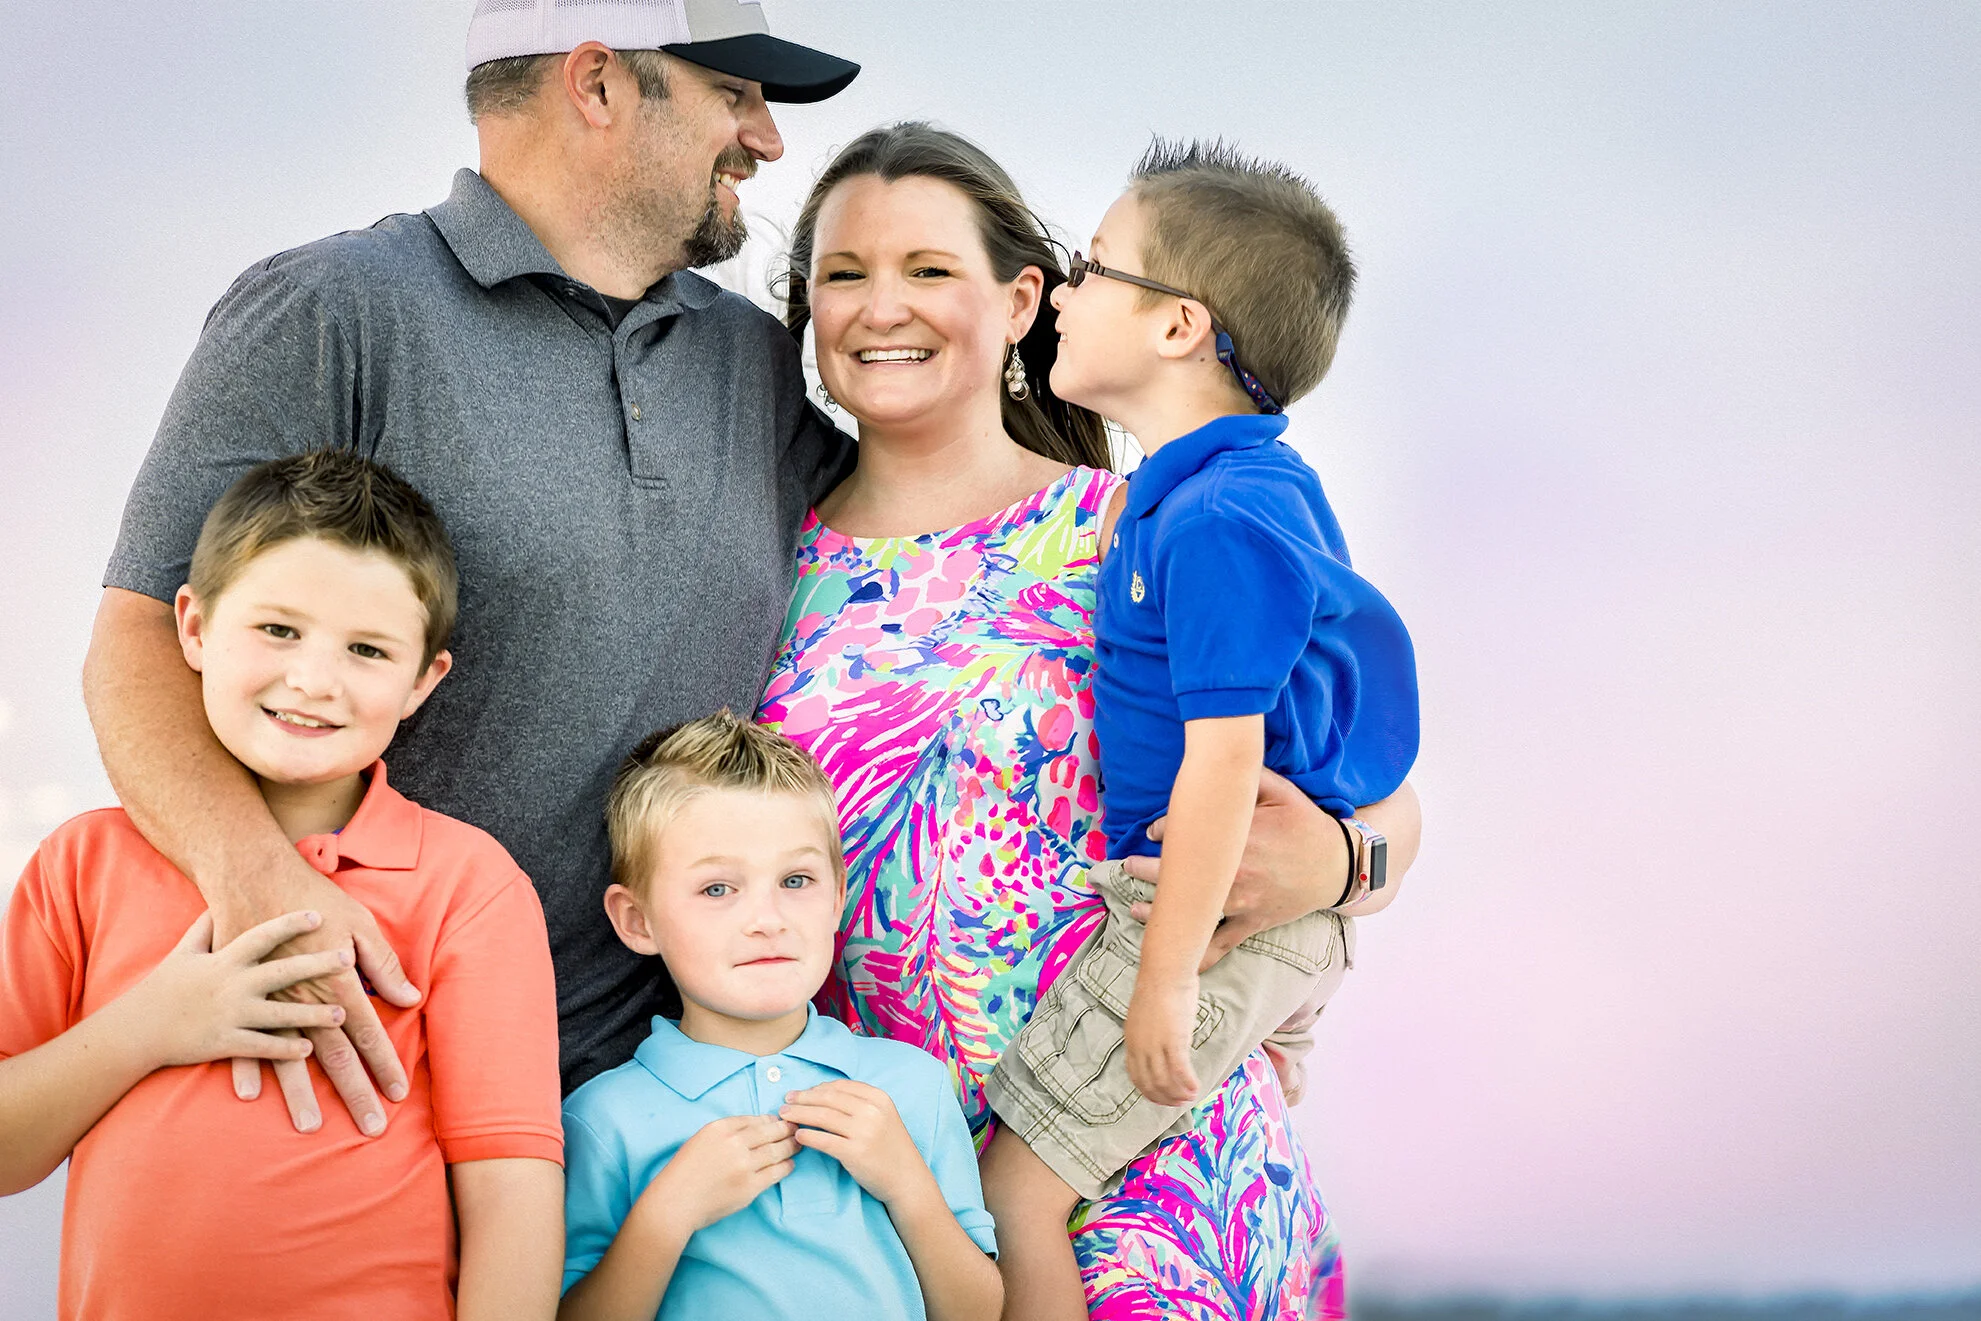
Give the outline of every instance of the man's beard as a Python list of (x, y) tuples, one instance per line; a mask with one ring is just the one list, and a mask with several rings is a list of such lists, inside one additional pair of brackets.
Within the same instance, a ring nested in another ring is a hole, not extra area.
[(684, 264), (691, 268), (710, 266), (733, 258), (741, 251), (747, 239), (747, 229), (740, 207), (733, 219), (724, 220), (715, 185), (711, 183), (707, 205), (695, 229), (685, 241), (683, 248)]

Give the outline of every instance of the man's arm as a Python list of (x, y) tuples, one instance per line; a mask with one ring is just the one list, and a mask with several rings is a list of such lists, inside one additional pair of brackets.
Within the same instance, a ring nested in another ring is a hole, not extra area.
[[(281, 947), (279, 955), (354, 948), (357, 964), (385, 1000), (407, 1007), (420, 1000), (366, 909), (305, 863), (273, 820), (250, 775), (218, 742), (206, 721), (198, 676), (183, 661), (169, 604), (138, 593), (107, 587), (99, 607), (84, 670), (84, 696), (107, 774), (127, 813), (149, 841), (195, 883), (214, 915), (217, 945), (281, 913), (313, 909), (324, 919), (316, 930)], [(407, 1093), (404, 1071), (355, 970), (296, 984), (286, 995), (293, 1000), (338, 1005), (344, 1012), (344, 1027), (308, 1031), (318, 1060), (364, 1133), (383, 1132), (385, 1117), (366, 1072), (395, 1101)], [(301, 1058), (274, 1066), (297, 1129), (312, 1132), (321, 1122)], [(245, 1098), (259, 1092), (259, 1064), (248, 1059), (235, 1064), (236, 1091)]]
[(498, 1158), (457, 1163), (448, 1168), (459, 1232), (460, 1258), (456, 1316), (461, 1321), (551, 1321), (557, 1310), (563, 1258), (563, 1172), (555, 1162), (536, 1158)]
[[(1345, 893), (1350, 854), (1339, 824), (1289, 781), (1269, 770), (1262, 773), (1258, 798), (1239, 871), (1224, 905), (1226, 918), (1210, 942), (1203, 967), (1208, 967), (1252, 934), (1331, 905)], [(1406, 871), (1416, 856), (1421, 835), (1421, 812), (1415, 790), (1406, 782), (1396, 793), (1376, 804), (1359, 809), (1357, 816), (1389, 838), (1388, 882), (1384, 889), (1342, 912), (1351, 916), (1375, 913), (1394, 900)], [(1160, 882), (1160, 858), (1136, 857), (1126, 860), (1129, 873), (1151, 882)], [(1161, 842), (1166, 822), (1160, 819), (1149, 827), (1150, 838)], [(1138, 920), (1148, 921), (1148, 905), (1136, 905), (1132, 913)]]

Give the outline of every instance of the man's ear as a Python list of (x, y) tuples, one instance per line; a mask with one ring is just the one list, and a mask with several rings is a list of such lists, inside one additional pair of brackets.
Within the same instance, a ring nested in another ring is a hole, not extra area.
[(440, 681), (451, 669), (451, 653), (444, 649), (435, 654), (409, 696), (401, 717), (402, 720), (411, 716), (423, 703)]
[(618, 67), (618, 60), (611, 48), (594, 40), (578, 46), (569, 53), (559, 68), (560, 85), (564, 96), (590, 127), (603, 129), (611, 126), (619, 97), (608, 85), (607, 70)]
[(202, 671), (204, 629), (207, 622), (203, 608), (189, 585), (181, 585), (175, 597), (174, 606), (175, 624), (183, 655), (189, 667), (196, 672)]
[(604, 906), (610, 922), (624, 945), (635, 952), (644, 955), (656, 955), (660, 953), (644, 908), (636, 896), (624, 886), (616, 883), (609, 886), (604, 895)]

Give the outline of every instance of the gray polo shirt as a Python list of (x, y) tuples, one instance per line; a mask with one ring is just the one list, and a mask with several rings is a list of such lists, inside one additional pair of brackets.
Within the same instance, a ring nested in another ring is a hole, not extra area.
[(105, 583), (168, 601), (184, 581), (201, 520), (224, 489), (254, 463), (314, 448), (348, 448), (388, 464), (425, 494), (444, 519), (457, 550), (462, 590), (452, 672), (387, 751), (394, 784), (419, 803), (489, 830), (534, 879), (546, 913), (557, 974), (565, 1089), (630, 1057), (666, 989), (656, 962), (633, 955), (615, 937), (600, 906), (610, 867), (601, 809), (616, 764), (649, 731), (724, 708), (753, 713), (776, 645), (790, 588), (794, 537), (805, 510), (850, 464), (851, 445), (808, 404), (796, 344), (770, 315), (689, 272), (666, 277), (614, 329), (599, 295), (567, 277), (528, 227), (473, 170), (459, 171), (447, 202), (286, 252), (247, 270), (212, 310), (131, 493)]

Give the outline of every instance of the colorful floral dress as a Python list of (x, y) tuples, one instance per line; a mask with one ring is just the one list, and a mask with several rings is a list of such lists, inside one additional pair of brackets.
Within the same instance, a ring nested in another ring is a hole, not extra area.
[[(1090, 687), (1099, 525), (1120, 477), (1082, 467), (1001, 513), (941, 534), (869, 539), (842, 536), (809, 517), (801, 532), (795, 593), (760, 717), (810, 750), (837, 788), (850, 875), (837, 973), (824, 1005), (857, 1030), (917, 1043), (950, 1067), (971, 1126), (981, 1137), (990, 1118), (981, 1084), (1046, 987), (1103, 913), (1085, 868), (1104, 856)], [(1269, 1063), (1259, 1051), (1199, 1108), (1196, 1125), (1136, 1161), (1116, 1196), (1081, 1206), (1072, 1226), (1093, 1317), (1113, 1321), (1276, 1321), (1345, 1315), (1336, 1240)]]

